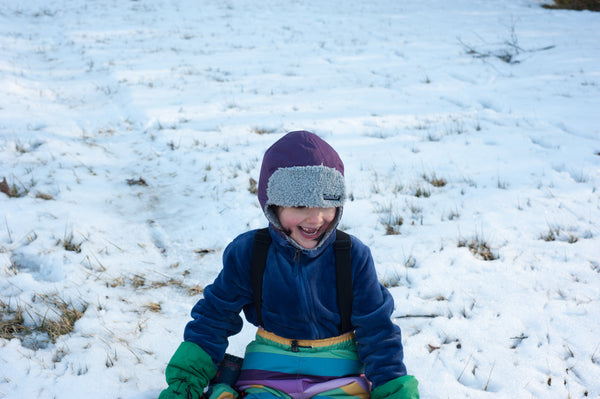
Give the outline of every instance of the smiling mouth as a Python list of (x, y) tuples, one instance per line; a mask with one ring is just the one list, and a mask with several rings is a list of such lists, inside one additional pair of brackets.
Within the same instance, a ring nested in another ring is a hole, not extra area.
[(308, 228), (300, 226), (298, 226), (299, 229), (302, 234), (303, 235), (307, 237), (313, 238), (318, 236), (320, 229), (321, 228)]

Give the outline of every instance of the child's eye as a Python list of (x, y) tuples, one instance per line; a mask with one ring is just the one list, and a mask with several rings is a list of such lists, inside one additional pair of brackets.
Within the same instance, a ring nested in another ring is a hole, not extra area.
[(296, 206), (295, 208), (300, 209), (304, 209), (308, 207), (304, 206)]

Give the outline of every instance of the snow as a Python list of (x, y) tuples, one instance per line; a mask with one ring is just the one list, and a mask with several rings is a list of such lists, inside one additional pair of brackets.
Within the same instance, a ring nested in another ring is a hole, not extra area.
[[(4, 325), (21, 309), (27, 331), (0, 339), (0, 398), (156, 398), (165, 385), (164, 368), (181, 340), (191, 308), (220, 270), (222, 250), (238, 233), (267, 225), (248, 181), (258, 177), (263, 150), (289, 130), (309, 129), (336, 147), (346, 165), (348, 200), (341, 226), (371, 246), (381, 281), (389, 286), (396, 302), (395, 320), (403, 331), (406, 366), (420, 381), (421, 398), (600, 398), (600, 119), (599, 13), (543, 9), (539, 0), (372, 1), (346, 0), (242, 1), (82, 1), (35, 0), (0, 4), (0, 175), (18, 195), (0, 194), (0, 302)], [(61, 304), (83, 312), (71, 331), (51, 339), (39, 329), (60, 315)], [(249, 326), (231, 340), (230, 352), (240, 356), (255, 330)], [(485, 261), (468, 250), (476, 243), (486, 244), (496, 259)], [(386, 235), (386, 222), (398, 233)], [(497, 57), (510, 54), (510, 64)]]

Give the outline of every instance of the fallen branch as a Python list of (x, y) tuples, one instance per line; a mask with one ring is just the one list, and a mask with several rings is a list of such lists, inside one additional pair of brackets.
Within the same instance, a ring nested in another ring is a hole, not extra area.
[(415, 314), (405, 314), (407, 315), (396, 316), (395, 318), (399, 319), (402, 318), (432, 318), (441, 317), (440, 315), (434, 314), (421, 314), (423, 315)]
[(530, 53), (549, 50), (556, 46), (552, 45), (539, 48), (529, 49), (525, 49), (519, 45), (514, 23), (510, 28), (510, 38), (504, 41), (503, 48), (487, 50), (480, 50), (471, 45), (464, 42), (461, 38), (457, 38), (458, 42), (464, 49), (467, 54), (471, 55), (475, 58), (483, 59), (491, 57), (497, 58), (508, 64), (517, 64), (521, 62), (515, 58), (520, 54), (525, 53)]

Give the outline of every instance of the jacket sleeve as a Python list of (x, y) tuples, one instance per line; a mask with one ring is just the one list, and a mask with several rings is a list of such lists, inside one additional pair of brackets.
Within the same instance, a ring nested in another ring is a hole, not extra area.
[(213, 283), (205, 288), (203, 298), (198, 301), (191, 311), (192, 320), (186, 325), (184, 333), (184, 341), (195, 343), (207, 352), (216, 364), (222, 360), (228, 345), (228, 337), (236, 334), (242, 330), (243, 322), (240, 313), (243, 307), (252, 301), (252, 295), (250, 284), (249, 260), (251, 256), (253, 234), (245, 233), (238, 237), (228, 245), (223, 254), (223, 268)]
[(368, 247), (353, 237), (353, 251), (352, 256), (354, 289), (352, 320), (358, 345), (358, 354), (365, 367), (365, 374), (375, 388), (399, 377), (405, 376), (407, 372), (403, 360), (403, 348), (400, 328), (392, 322), (391, 317), (394, 307), (393, 298), (387, 289), (379, 283), (371, 253)]

